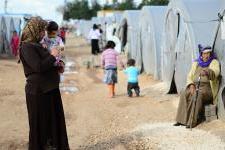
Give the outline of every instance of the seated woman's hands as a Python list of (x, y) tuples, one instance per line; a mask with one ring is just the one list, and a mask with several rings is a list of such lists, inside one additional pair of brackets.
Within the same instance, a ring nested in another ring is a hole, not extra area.
[(195, 95), (194, 94), (196, 90), (196, 88), (194, 84), (191, 84), (189, 87), (189, 91), (191, 95)]
[(202, 76), (209, 76), (209, 71), (206, 69), (205, 69), (201, 71), (200, 74)]

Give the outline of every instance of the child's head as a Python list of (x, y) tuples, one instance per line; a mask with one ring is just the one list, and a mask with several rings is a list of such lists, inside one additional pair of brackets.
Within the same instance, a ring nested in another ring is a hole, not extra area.
[(15, 29), (13, 32), (13, 36), (16, 36), (17, 35), (17, 31)]
[(57, 36), (58, 30), (58, 24), (56, 22), (52, 21), (50, 21), (47, 26), (47, 31), (49, 39), (50, 38), (55, 38)]
[(135, 66), (135, 60), (134, 59), (130, 59), (127, 61), (127, 65), (130, 66)]
[(108, 48), (114, 49), (116, 45), (113, 41), (108, 41), (106, 44), (105, 49), (110, 49)]

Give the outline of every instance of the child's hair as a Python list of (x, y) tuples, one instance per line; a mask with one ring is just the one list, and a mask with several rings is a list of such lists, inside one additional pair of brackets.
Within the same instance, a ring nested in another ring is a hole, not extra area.
[(54, 31), (58, 31), (58, 24), (56, 22), (52, 21), (50, 21), (47, 26), (47, 31), (50, 32)]
[(105, 49), (109, 49), (110, 48), (114, 49), (116, 45), (113, 41), (108, 41), (106, 44)]
[(135, 60), (134, 59), (130, 59), (127, 61), (127, 65), (130, 66), (135, 66)]

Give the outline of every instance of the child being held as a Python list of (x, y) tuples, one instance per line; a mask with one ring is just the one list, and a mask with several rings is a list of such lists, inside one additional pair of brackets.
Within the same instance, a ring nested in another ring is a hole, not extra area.
[(60, 51), (59, 56), (56, 57), (56, 60), (55, 65), (59, 67), (61, 68), (59, 69), (62, 69), (62, 65), (64, 65), (63, 61), (62, 60), (62, 55), (61, 51), (65, 50), (64, 49), (64, 45), (61, 38), (58, 35), (57, 37), (58, 31), (58, 24), (56, 22), (52, 21), (50, 21), (47, 26), (47, 35), (44, 36), (40, 43), (41, 43), (43, 47), (48, 49), (49, 52), (51, 52), (51, 49), (55, 48)]
[(128, 77), (127, 92), (128, 96), (131, 97), (133, 96), (132, 90), (133, 88), (136, 94), (136, 96), (139, 96), (140, 94), (140, 89), (138, 83), (138, 75), (140, 74), (139, 70), (135, 67), (135, 60), (133, 59), (129, 59), (127, 63), (127, 67), (128, 66), (124, 71), (124, 72), (127, 76)]

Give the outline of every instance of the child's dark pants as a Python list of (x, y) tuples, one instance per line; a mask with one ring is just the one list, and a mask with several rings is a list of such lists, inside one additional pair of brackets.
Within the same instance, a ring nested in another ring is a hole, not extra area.
[(132, 90), (133, 88), (136, 94), (136, 96), (139, 96), (140, 92), (140, 89), (137, 81), (137, 83), (132, 83), (128, 82), (127, 88), (127, 92), (129, 97), (132, 97), (133, 93), (132, 94)]

